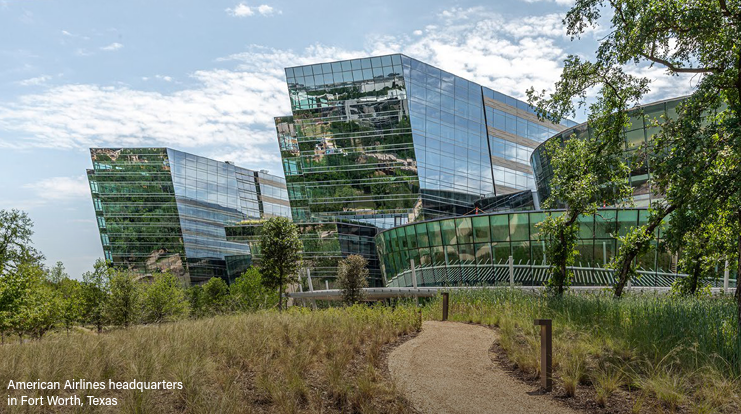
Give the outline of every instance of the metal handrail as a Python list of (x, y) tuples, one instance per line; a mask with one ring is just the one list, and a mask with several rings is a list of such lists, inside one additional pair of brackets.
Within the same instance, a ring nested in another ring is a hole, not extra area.
[[(521, 286), (542, 286), (548, 279), (549, 264), (524, 264), (463, 262), (455, 265), (439, 264), (415, 266), (416, 286), (449, 286), (502, 285), (510, 283), (510, 266), (512, 282)], [(615, 284), (614, 269), (598, 267), (576, 266), (570, 266), (566, 268), (574, 273), (573, 286), (609, 286)], [(658, 270), (652, 271), (640, 269), (637, 277), (631, 277), (629, 284), (633, 286), (648, 287), (670, 287), (677, 278), (685, 278), (688, 274), (665, 272)], [(388, 280), (386, 287), (409, 287), (413, 286), (411, 269), (407, 269)], [(711, 287), (723, 287), (723, 279), (711, 281)], [(737, 279), (729, 279), (729, 289), (737, 286)]]

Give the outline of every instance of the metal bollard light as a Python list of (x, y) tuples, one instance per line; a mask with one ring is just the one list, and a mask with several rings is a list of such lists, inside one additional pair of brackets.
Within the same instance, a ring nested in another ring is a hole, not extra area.
[(442, 305), (442, 321), (447, 321), (448, 319), (449, 307), (449, 292), (442, 292), (442, 296), (443, 300)]
[(541, 387), (547, 392), (552, 392), (552, 320), (548, 319), (535, 319), (534, 324), (541, 327)]

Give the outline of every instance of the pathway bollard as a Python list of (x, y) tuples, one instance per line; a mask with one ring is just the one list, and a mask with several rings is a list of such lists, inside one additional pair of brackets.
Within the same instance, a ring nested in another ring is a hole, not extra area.
[(448, 319), (449, 303), (449, 293), (447, 292), (442, 292), (443, 301), (442, 304), (442, 321), (447, 321)]
[(541, 387), (547, 392), (552, 392), (552, 320), (548, 319), (535, 319), (534, 324), (541, 327)]

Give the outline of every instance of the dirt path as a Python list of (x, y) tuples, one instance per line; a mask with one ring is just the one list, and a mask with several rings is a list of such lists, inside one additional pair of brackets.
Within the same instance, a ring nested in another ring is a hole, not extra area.
[(488, 352), (496, 337), (496, 332), (484, 327), (452, 322), (424, 322), (421, 334), (400, 346), (389, 355), (388, 364), (392, 376), (402, 391), (415, 407), (424, 413), (494, 413), (563, 414), (576, 412), (557, 404), (547, 396), (530, 394), (537, 390), (513, 379), (491, 361)]

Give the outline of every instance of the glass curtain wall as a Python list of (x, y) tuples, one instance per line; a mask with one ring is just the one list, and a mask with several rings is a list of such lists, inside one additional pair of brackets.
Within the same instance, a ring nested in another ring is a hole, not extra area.
[(91, 149), (93, 169), (87, 171), (99, 231), (106, 261), (114, 266), (138, 271), (143, 274), (168, 271), (183, 279), (188, 277), (183, 236), (167, 150), (163, 148), (145, 149)]
[(218, 161), (166, 148), (91, 148), (93, 167), (88, 173), (97, 219), (106, 260), (113, 265), (136, 270), (144, 274), (169, 271), (189, 282), (201, 283), (215, 276), (227, 279), (225, 256), (246, 257), (250, 248), (244, 244), (227, 241), (224, 228), (226, 224), (273, 215), (289, 215), (289, 209), (285, 184), (281, 178), (237, 167), (231, 163)]
[[(676, 109), (684, 98), (677, 98), (643, 106), (630, 112), (630, 125), (624, 129), (625, 151), (625, 156), (631, 163), (631, 172), (630, 183), (633, 188), (634, 202), (637, 207), (648, 207), (653, 200), (661, 195), (652, 194), (650, 183), (650, 158), (636, 156), (638, 149), (644, 146), (650, 147), (654, 135), (660, 131), (661, 123), (667, 119), (676, 119)], [(548, 157), (545, 150), (545, 144), (536, 148), (531, 157), (531, 164), (536, 177), (537, 189), (541, 202), (547, 199), (550, 195), (550, 184), (553, 174)], [(548, 140), (558, 140), (563, 141), (572, 137), (579, 139), (592, 138), (592, 130), (588, 127), (587, 122), (553, 136)]]
[[(388, 279), (410, 269), (410, 258), (418, 267), (455, 267), (461, 265), (475, 264), (483, 268), (495, 264), (506, 265), (511, 254), (515, 265), (537, 266), (545, 264), (545, 242), (540, 236), (536, 225), (545, 219), (547, 214), (563, 214), (558, 211), (548, 212), (526, 212), (490, 214), (435, 220), (406, 225), (381, 232), (376, 238), (379, 254)], [(600, 209), (596, 215), (580, 218), (577, 267), (602, 268), (615, 256), (618, 242), (614, 235), (624, 235), (631, 228), (644, 224), (648, 216), (648, 211), (644, 209)], [(655, 249), (638, 259), (639, 268), (651, 271), (671, 272), (673, 263), (670, 255)], [(659, 243), (661, 239), (660, 230), (657, 230)]]

